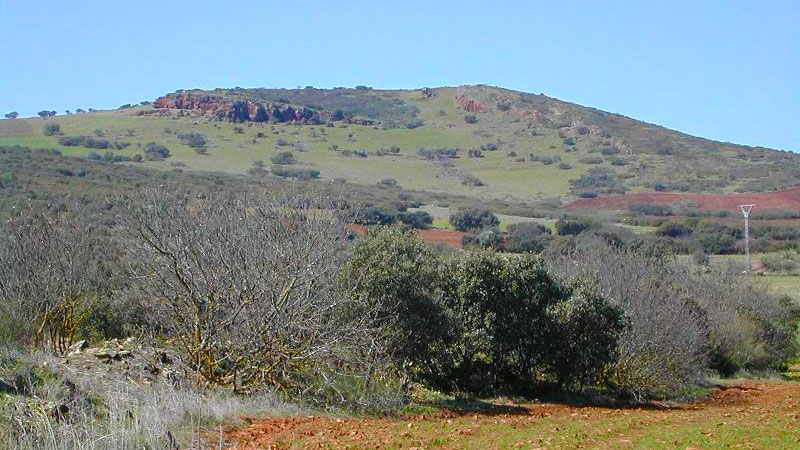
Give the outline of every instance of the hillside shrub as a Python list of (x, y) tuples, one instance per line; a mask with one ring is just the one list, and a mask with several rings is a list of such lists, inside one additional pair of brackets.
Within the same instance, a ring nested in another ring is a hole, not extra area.
[(461, 183), (466, 186), (470, 186), (477, 187), (483, 186), (484, 184), (480, 179), (473, 175), (469, 174), (465, 175), (461, 178)]
[(61, 129), (59, 124), (55, 123), (48, 123), (44, 125), (44, 127), (43, 132), (45, 136), (50, 136), (57, 135), (61, 134)]
[(301, 180), (305, 180), (318, 179), (320, 175), (320, 171), (312, 169), (301, 169), (289, 168), (278, 165), (274, 165), (270, 168), (273, 175), (285, 178), (295, 178)]
[(594, 226), (592, 222), (581, 220), (577, 220), (559, 219), (555, 224), (556, 235), (565, 236), (571, 236), (579, 234), (590, 229)]
[(676, 222), (665, 222), (656, 229), (655, 234), (659, 236), (666, 236), (674, 238), (677, 238), (691, 235), (693, 233), (693, 229), (687, 225), (682, 223)]
[(508, 230), (506, 242), (506, 250), (513, 252), (531, 252), (538, 253), (544, 250), (549, 243), (551, 237), (548, 229), (542, 225), (534, 222), (521, 222), (523, 223), (512, 224), (508, 225)]
[(737, 241), (742, 238), (742, 231), (718, 223), (708, 222), (702, 222), (694, 229), (694, 237), (706, 254), (732, 254), (738, 251), (736, 247)]
[(288, 151), (284, 151), (270, 157), (271, 162), (274, 164), (283, 165), (287, 165), (294, 164), (297, 162), (292, 152)]
[(368, 206), (370, 207), (354, 208), (351, 212), (351, 220), (355, 223), (365, 225), (389, 225), (394, 223), (397, 221), (398, 211), (385, 209), (377, 206)]
[(399, 221), (408, 226), (418, 229), (429, 229), (433, 222), (433, 217), (428, 213), (424, 211), (407, 211), (405, 212), (400, 212), (397, 216)]
[(421, 148), (417, 150), (416, 155), (424, 159), (433, 159), (456, 158), (457, 156), (457, 149), (448, 149), (444, 148), (436, 149), (431, 149)]
[(399, 187), (399, 184), (396, 179), (390, 178), (386, 178), (381, 180), (380, 179), (379, 185), (390, 188), (395, 188)]
[(81, 146), (89, 148), (102, 149), (108, 149), (114, 146), (111, 142), (105, 139), (97, 139), (86, 136), (66, 136), (59, 138), (59, 144), (65, 146)]
[(461, 242), (464, 247), (476, 247), (486, 249), (502, 250), (504, 247), (504, 239), (502, 234), (497, 228), (489, 228), (485, 229), (481, 229), (464, 235)]
[(150, 142), (145, 145), (144, 149), (145, 157), (149, 160), (159, 160), (167, 158), (170, 156), (170, 151), (163, 145)]
[(623, 166), (627, 165), (627, 162), (622, 158), (616, 157), (609, 158), (610, 165), (617, 166)]
[(489, 210), (485, 208), (475, 206), (458, 210), (451, 214), (449, 218), (449, 223), (456, 229), (460, 231), (469, 231), (489, 227), (493, 227), (499, 225), (499, 219)]
[(421, 119), (415, 119), (406, 123), (406, 128), (410, 129), (414, 129), (420, 127), (424, 125), (424, 121)]
[(190, 147), (197, 149), (198, 148), (203, 148), (208, 144), (207, 138), (203, 135), (199, 133), (191, 132), (193, 133), (179, 134), (178, 133), (178, 137), (182, 142)]
[(441, 353), (449, 338), (449, 322), (440, 293), (440, 263), (428, 246), (413, 233), (390, 227), (383, 227), (371, 231), (353, 246), (352, 255), (341, 275), (340, 280), (346, 291), (351, 292), (380, 325), (389, 353), (399, 367), (405, 368), (413, 375), (425, 378), (430, 376), (436, 355)]
[(570, 181), (573, 189), (591, 189), (600, 190), (601, 187), (606, 192), (611, 192), (615, 191), (615, 188), (622, 188), (619, 185), (616, 173), (612, 170), (604, 168), (591, 168), (588, 172), (583, 174), (578, 179)]
[[(446, 380), (464, 390), (481, 394), (512, 393), (531, 393), (535, 387), (550, 383), (565, 387), (592, 384), (604, 367), (614, 359), (616, 340), (624, 325), (621, 314), (589, 290), (573, 289), (559, 283), (548, 274), (541, 260), (529, 256), (507, 259), (491, 251), (457, 253), (448, 264), (446, 294), (447, 302), (457, 320), (456, 341), (448, 350), (442, 371)], [(595, 342), (591, 351), (575, 351), (586, 342)]]

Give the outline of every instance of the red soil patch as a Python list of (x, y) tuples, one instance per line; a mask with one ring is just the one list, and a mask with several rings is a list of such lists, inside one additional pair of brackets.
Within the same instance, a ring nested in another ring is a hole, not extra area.
[(800, 210), (800, 187), (790, 189), (776, 192), (753, 194), (737, 194), (715, 195), (699, 194), (665, 193), (660, 192), (628, 194), (619, 196), (613, 196), (579, 199), (567, 205), (567, 209), (588, 209), (627, 210), (631, 205), (640, 204), (647, 204), (670, 205), (682, 201), (690, 201), (696, 204), (701, 210), (712, 211), (726, 211), (739, 212), (739, 204), (756, 204), (756, 210)]
[[(724, 433), (784, 422), (789, 429), (764, 429), (764, 433), (793, 433), (797, 426), (800, 385), (792, 383), (754, 383), (750, 382), (719, 388), (713, 396), (703, 402), (674, 405), (658, 403), (636, 407), (573, 406), (549, 403), (529, 403), (510, 406), (501, 405), (478, 412), (454, 411), (445, 410), (429, 416), (414, 415), (391, 418), (337, 418), (313, 416), (265, 419), (244, 418), (246, 426), (226, 432), (226, 440), (242, 450), (308, 448), (350, 449), (427, 448), (434, 446), (441, 448), (563, 448), (555, 441), (552, 447), (540, 443), (561, 438), (569, 439), (570, 425), (577, 424), (586, 434), (582, 439), (585, 445), (567, 445), (568, 448), (633, 448), (637, 442), (655, 437), (670, 426), (703, 430), (708, 439), (715, 433)], [(497, 441), (509, 433), (515, 433), (523, 445), (502, 445)]]
[[(462, 248), (462, 238), (466, 233), (458, 231), (446, 230), (429, 229), (427, 230), (417, 230), (418, 236), (425, 242), (433, 244), (443, 244), (455, 248)], [(366, 227), (362, 225), (352, 224), (348, 227), (355, 233), (361, 235), (366, 232)]]
[(9, 138), (24, 137), (32, 135), (33, 129), (29, 123), (21, 120), (0, 120), (0, 138)]

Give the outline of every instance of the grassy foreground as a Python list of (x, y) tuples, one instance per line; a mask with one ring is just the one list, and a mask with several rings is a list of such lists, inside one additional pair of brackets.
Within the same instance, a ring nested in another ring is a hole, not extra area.
[(227, 434), (228, 441), (242, 449), (292, 449), (311, 448), (334, 449), (398, 448), (485, 449), (576, 449), (581, 448), (604, 449), (795, 449), (800, 447), (800, 384), (789, 382), (743, 382), (721, 387), (708, 399), (700, 402), (676, 405), (656, 404), (639, 407), (572, 406), (546, 403), (500, 404), (487, 405), (478, 411), (466, 409), (442, 409), (430, 415), (413, 415), (390, 419), (340, 419), (310, 416), (255, 421), (246, 427), (232, 430)]

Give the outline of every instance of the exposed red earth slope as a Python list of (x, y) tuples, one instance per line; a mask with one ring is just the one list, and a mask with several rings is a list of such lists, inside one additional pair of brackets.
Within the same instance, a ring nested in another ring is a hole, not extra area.
[(767, 193), (749, 194), (732, 194), (720, 195), (658, 192), (627, 194), (619, 196), (609, 196), (579, 199), (567, 205), (567, 209), (590, 209), (627, 210), (631, 205), (645, 204), (671, 205), (681, 201), (692, 201), (699, 209), (707, 211), (726, 211), (739, 212), (739, 205), (746, 204), (756, 204), (759, 210), (800, 210), (800, 186), (787, 190)]
[(443, 410), (435, 414), (381, 418), (341, 418), (317, 416), (260, 419), (244, 418), (245, 426), (231, 429), (225, 434), (226, 441), (243, 450), (290, 449), (529, 449), (638, 449), (649, 448), (670, 449), (740, 448), (745, 449), (800, 448), (800, 421), (798, 415), (800, 385), (796, 383), (759, 383), (749, 382), (719, 388), (713, 396), (703, 402), (671, 405), (657, 403), (639, 407), (571, 406), (566, 404), (532, 403), (504, 405), (478, 412)]
[[(430, 229), (426, 230), (417, 230), (418, 236), (425, 242), (433, 244), (443, 244), (455, 248), (462, 248), (462, 237), (467, 234), (459, 231), (447, 230)], [(353, 224), (348, 226), (353, 232), (360, 235), (366, 233), (366, 226)]]

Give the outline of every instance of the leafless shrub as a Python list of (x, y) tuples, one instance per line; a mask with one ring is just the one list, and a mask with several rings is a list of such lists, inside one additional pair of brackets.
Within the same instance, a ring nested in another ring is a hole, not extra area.
[(25, 342), (49, 347), (54, 353), (64, 353), (73, 342), (80, 325), (90, 312), (93, 304), (109, 289), (111, 277), (108, 264), (112, 254), (111, 240), (102, 240), (92, 222), (77, 219), (69, 212), (53, 212), (32, 207), (6, 223), (0, 235), (0, 313), (7, 327), (15, 327), (14, 336), (3, 336), (7, 339), (20, 339)]
[(796, 352), (793, 336), (797, 312), (754, 284), (752, 277), (744, 276), (733, 267), (695, 271), (688, 265), (676, 263), (672, 256), (650, 249), (645, 252), (611, 248), (596, 237), (582, 235), (573, 241), (574, 246), (548, 251), (547, 258), (551, 269), (564, 278), (573, 278), (585, 274), (597, 277), (602, 293), (624, 308), (631, 325), (620, 342), (620, 359), (610, 369), (608, 375), (609, 387), (634, 396), (656, 396), (674, 394), (700, 381), (706, 372), (713, 370), (725, 376), (731, 376), (741, 369), (758, 371), (776, 369)]
[(380, 344), (367, 317), (351, 314), (364, 309), (353, 304), (353, 296), (337, 290), (336, 276), (344, 260), (348, 234), (345, 223), (329, 212), (333, 205), (308, 198), (273, 199), (264, 194), (226, 193), (200, 199), (162, 188), (141, 191), (133, 198), (119, 200), (123, 211), (119, 218), (131, 240), (127, 248), (131, 263), (130, 272), (137, 291), (151, 306), (158, 325), (173, 338), (203, 382), (226, 386), (238, 392), (261, 386), (272, 386), (312, 396), (338, 390), (343, 376), (369, 380), (380, 367)]
[(610, 388), (635, 397), (663, 396), (676, 393), (702, 379), (707, 367), (706, 349), (707, 343), (707, 331), (704, 313), (693, 299), (692, 288), (686, 281), (685, 274), (656, 256), (611, 248), (598, 238), (581, 238), (575, 247), (563, 252), (551, 251), (546, 254), (548, 265), (555, 274), (568, 280), (585, 275), (595, 277), (602, 295), (614, 304), (623, 308), (630, 324), (620, 339), (619, 360), (608, 369), (607, 380)]
[(710, 352), (712, 367), (723, 375), (731, 376), (741, 369), (756, 371), (776, 369), (795, 354), (794, 329), (792, 325), (797, 319), (797, 313), (787, 304), (782, 303), (761, 287), (754, 284), (753, 277), (742, 275), (742, 271), (732, 265), (693, 273), (690, 280), (695, 298), (706, 314), (710, 332)]

